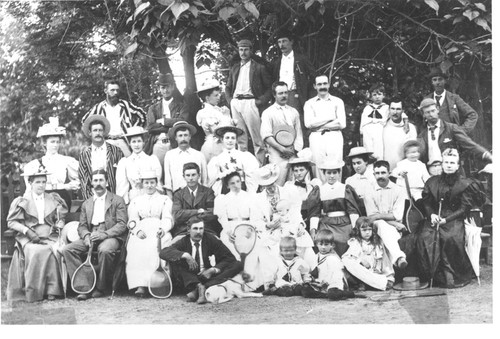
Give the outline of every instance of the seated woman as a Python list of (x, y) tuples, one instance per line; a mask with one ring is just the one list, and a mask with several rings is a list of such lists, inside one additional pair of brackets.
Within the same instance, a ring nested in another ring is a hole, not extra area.
[(243, 190), (254, 193), (257, 191), (258, 186), (254, 181), (251, 175), (254, 170), (259, 168), (259, 164), (254, 155), (247, 151), (243, 152), (236, 149), (237, 141), (237, 137), (243, 134), (243, 130), (233, 126), (224, 126), (216, 129), (215, 134), (222, 139), (223, 147), (223, 151), (218, 155), (213, 157), (208, 164), (208, 172), (209, 182), (208, 186), (212, 188), (216, 196), (220, 194), (224, 194), (229, 191), (228, 187), (224, 186), (222, 178), (231, 172), (235, 171), (239, 172)]
[[(320, 187), (320, 195), (322, 215), (319, 225), (319, 229), (328, 229), (334, 234), (335, 250), (341, 257), (348, 248), (347, 242), (358, 218), (360, 214), (360, 210), (357, 203), (358, 196), (354, 189), (350, 186), (340, 182), (341, 174), (341, 170), (344, 165), (343, 161), (338, 162), (326, 162), (318, 166), (325, 176), (327, 182)], [(311, 232), (314, 236), (317, 230), (311, 229)]]
[(197, 112), (196, 119), (197, 124), (202, 127), (202, 128), (205, 133), (205, 141), (201, 148), (201, 151), (206, 158), (207, 164), (215, 156), (219, 155), (223, 151), (223, 146), (221, 141), (214, 133), (217, 127), (230, 124), (231, 119), (230, 112), (227, 107), (220, 107), (218, 106), (220, 99), (221, 91), (219, 81), (212, 79), (205, 83), (201, 84), (198, 90), (198, 95), (203, 102), (203, 108)]
[(7, 218), (8, 227), (18, 232), (16, 237), (18, 250), (14, 252), (9, 271), (7, 287), (7, 300), (25, 300), (29, 302), (42, 301), (46, 296), (49, 301), (64, 295), (57, 255), (53, 246), (58, 238), (58, 232), (63, 228), (65, 217), (68, 211), (65, 202), (57, 193), (45, 193), (47, 178), (50, 174), (42, 165), (33, 172), (26, 172), (22, 175), (27, 177), (32, 192), (15, 199), (12, 203)]
[(137, 288), (135, 294), (140, 297), (144, 297), (147, 292), (147, 288), (148, 280), (158, 266), (157, 236), (160, 232), (162, 248), (166, 246), (172, 238), (170, 231), (173, 223), (171, 214), (172, 202), (168, 196), (158, 194), (157, 189), (158, 180), (156, 172), (152, 171), (141, 172), (140, 178), (145, 194), (139, 196), (133, 199), (128, 207), (129, 221), (129, 225), (131, 232), (128, 242), (127, 247), (126, 270), (127, 282), (129, 289)]
[(135, 126), (128, 129), (126, 136), (133, 153), (126, 158), (122, 158), (118, 163), (116, 174), (116, 194), (124, 198), (127, 205), (137, 196), (143, 194), (142, 185), (140, 178), (141, 172), (153, 170), (156, 174), (158, 191), (163, 192), (161, 181), (162, 173), (162, 167), (157, 157), (153, 155), (149, 156), (143, 151), (144, 147), (144, 137), (147, 132), (143, 127)]
[[(71, 209), (71, 190), (79, 190), (80, 184), (78, 173), (79, 162), (74, 158), (69, 156), (65, 156), (58, 153), (62, 142), (62, 138), (66, 133), (65, 128), (59, 126), (57, 117), (51, 117), (49, 123), (42, 126), (38, 129), (37, 137), (42, 139), (42, 145), (45, 149), (45, 154), (40, 158), (31, 161), (24, 166), (24, 173), (36, 172), (42, 164), (51, 174), (47, 176), (46, 193), (58, 193), (61, 198), (63, 198), (69, 210)], [(31, 186), (25, 177), (26, 189), (26, 194), (31, 194)]]
[[(425, 183), (422, 198), (426, 219), (420, 234), (418, 234), (416, 246), (417, 250), (420, 275), (421, 280), (428, 281), (434, 278), (435, 285), (451, 288), (462, 287), (469, 283), (474, 273), (469, 259), (465, 250), (465, 232), (464, 219), (472, 206), (481, 206), (483, 194), (478, 183), (461, 176), (459, 170), (459, 152), (455, 149), (446, 149), (442, 154), (442, 161), (443, 173), (438, 176), (433, 176)], [(434, 249), (435, 231), (438, 227), (438, 242)]]

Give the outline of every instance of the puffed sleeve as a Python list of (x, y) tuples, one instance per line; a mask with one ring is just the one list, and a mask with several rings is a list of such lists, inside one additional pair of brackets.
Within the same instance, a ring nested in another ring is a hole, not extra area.
[[(454, 220), (458, 218), (463, 218), (465, 213), (469, 211), (473, 207), (480, 207), (484, 202), (484, 198), (485, 196), (478, 182), (474, 180), (471, 180), (470, 183), (461, 195), (460, 200), (460, 205), (458, 209), (452, 214), (447, 216), (446, 219), (447, 222)], [(468, 179), (460, 179), (463, 180), (470, 180)]]
[(17, 197), (12, 203), (9, 210), (7, 218), (7, 224), (9, 229), (12, 229), (20, 233), (26, 232), (30, 228), (24, 225), (25, 217), (24, 209), (20, 205), (24, 204), (26, 199), (23, 197)]
[(128, 207), (128, 209), (129, 223), (133, 221), (134, 221), (137, 223), (138, 223), (140, 219), (139, 212), (139, 208), (141, 197), (140, 195), (132, 200)]
[(347, 243), (349, 247), (346, 252), (342, 255), (342, 259), (347, 258), (354, 259), (359, 261), (362, 251), (360, 242), (355, 238), (350, 238)]
[(161, 196), (167, 198), (164, 200), (161, 218), (161, 225), (162, 229), (166, 232), (169, 232), (172, 228), (172, 212), (171, 214), (172, 208), (172, 200), (167, 196)]
[(121, 197), (124, 198), (126, 204), (130, 203), (128, 196), (128, 194), (130, 187), (126, 174), (126, 168), (127, 158), (122, 158), (118, 163), (117, 169), (116, 172), (116, 194)]
[(422, 197), (421, 201), (424, 208), (424, 212), (428, 218), (429, 217), (434, 213), (434, 208), (437, 204), (436, 199), (434, 196), (432, 192), (432, 187), (439, 184), (438, 183), (438, 178), (440, 177), (434, 176), (436, 177), (431, 177), (424, 185), (424, 187), (422, 193)]
[(226, 208), (226, 195), (221, 194), (216, 197), (215, 196), (214, 205), (214, 212), (213, 212), (218, 218), (219, 222), (224, 229), (228, 225), (228, 220)]
[(321, 206), (320, 191), (320, 187), (318, 186), (313, 186), (312, 190), (309, 194), (307, 199), (308, 201), (308, 214), (307, 216), (309, 219), (313, 217), (318, 217), (318, 219), (321, 215)]
[(360, 215), (361, 214), (359, 197), (355, 190), (352, 186), (348, 185), (345, 185), (345, 196), (347, 211), (345, 211), (349, 214), (356, 214)]
[(75, 184), (79, 186), (80, 184), (79, 176), (78, 175), (79, 163), (76, 159), (72, 157), (66, 156), (67, 164), (67, 172), (70, 183)]
[(256, 193), (259, 185), (254, 181), (256, 180), (252, 177), (252, 173), (259, 168), (259, 164), (257, 160), (254, 155), (249, 152), (241, 152), (242, 156), (243, 170), (245, 174), (245, 180), (247, 188), (247, 192)]

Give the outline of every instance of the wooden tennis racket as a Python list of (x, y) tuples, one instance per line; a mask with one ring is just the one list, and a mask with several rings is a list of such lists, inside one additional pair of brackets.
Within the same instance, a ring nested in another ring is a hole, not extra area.
[(151, 276), (148, 282), (148, 288), (149, 292), (153, 297), (161, 299), (167, 298), (171, 295), (172, 291), (172, 282), (169, 274), (167, 270), (163, 267), (159, 254), (161, 250), (161, 239), (164, 234), (160, 228), (157, 234), (157, 242), (158, 258), (159, 262), (158, 267), (154, 273)]
[(445, 295), (446, 291), (442, 289), (434, 289), (430, 289), (416, 290), (412, 291), (394, 292), (387, 293), (381, 294), (376, 294), (369, 297), (370, 300), (378, 302), (392, 301), (397, 300), (408, 298), (423, 297), (434, 296)]
[(71, 280), (71, 286), (74, 291), (80, 294), (87, 294), (91, 292), (94, 288), (96, 284), (96, 272), (91, 262), (92, 251), (94, 243), (90, 242), (87, 258), (76, 270), (73, 274)]
[(416, 207), (415, 202), (412, 196), (409, 183), (408, 177), (406, 173), (401, 175), (404, 178), (407, 192), (410, 204), (405, 216), (406, 224), (407, 228), (410, 233), (415, 233), (417, 230), (421, 222), (424, 218), (424, 216), (420, 210)]
[(236, 250), (240, 255), (243, 266), (244, 267), (246, 257), (253, 249), (256, 243), (257, 236), (256, 229), (252, 225), (246, 224), (241, 224), (235, 227), (233, 232), (234, 238), (234, 246)]

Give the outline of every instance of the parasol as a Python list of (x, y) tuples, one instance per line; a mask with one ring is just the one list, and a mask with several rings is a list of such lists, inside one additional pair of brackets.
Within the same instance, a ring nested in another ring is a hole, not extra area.
[(481, 232), (482, 228), (477, 226), (474, 218), (470, 217), (465, 219), (465, 249), (475, 273), (479, 286), (480, 284), (480, 253), (482, 241), (481, 236)]
[[(431, 275), (430, 282), (430, 288), (434, 287), (433, 286), (433, 282), (435, 273), (440, 260), (440, 255), (436, 253), (436, 249), (438, 244), (440, 240), (439, 233), (439, 221), (435, 226), (434, 238), (433, 245), (432, 254), (432, 258), (430, 261), (431, 272), (430, 277)], [(441, 218), (441, 213), (443, 197), (439, 202), (439, 204), (438, 217)]]

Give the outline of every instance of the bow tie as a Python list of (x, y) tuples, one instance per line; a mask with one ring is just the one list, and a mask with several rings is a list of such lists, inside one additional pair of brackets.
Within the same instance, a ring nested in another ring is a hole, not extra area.
[(297, 179), (294, 183), (294, 185), (304, 188), (306, 188), (306, 184), (305, 182), (297, 181)]
[(378, 110), (379, 109), (383, 106), (382, 105), (375, 107), (370, 105), (373, 109), (373, 111), (367, 116), (370, 118), (382, 119), (382, 115), (381, 114)]

